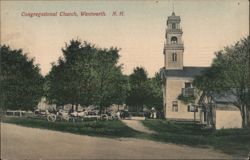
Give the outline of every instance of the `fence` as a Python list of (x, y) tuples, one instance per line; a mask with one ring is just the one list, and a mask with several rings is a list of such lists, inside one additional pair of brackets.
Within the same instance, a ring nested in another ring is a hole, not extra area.
[(5, 115), (8, 116), (12, 116), (13, 118), (13, 116), (17, 117), (21, 117), (34, 116), (34, 113), (30, 111), (15, 110), (7, 110), (6, 112), (5, 110)]

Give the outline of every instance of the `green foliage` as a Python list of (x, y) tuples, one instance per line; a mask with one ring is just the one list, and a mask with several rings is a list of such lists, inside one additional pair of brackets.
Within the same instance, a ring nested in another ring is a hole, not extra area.
[(137, 112), (141, 111), (143, 107), (143, 105), (145, 105), (150, 93), (150, 89), (148, 80), (147, 75), (147, 73), (145, 69), (141, 67), (136, 67), (133, 72), (129, 77), (130, 91), (129, 89), (128, 95), (126, 100), (126, 104), (132, 107), (136, 107), (137, 108)]
[(2, 47), (0, 44), (1, 64), (0, 86), (1, 92), (1, 108), (6, 109), (14, 109), (29, 110), (33, 110), (37, 105), (41, 98), (43, 94), (43, 78), (39, 71), (40, 71), (39, 66), (34, 64), (34, 59), (29, 59), (26, 54), (25, 55), (21, 49), (17, 50), (14, 50), (9, 47), (4, 45)]
[(194, 103), (194, 102), (196, 98), (195, 96), (183, 96), (181, 93), (178, 97), (178, 101), (179, 100), (185, 104), (187, 104)]
[(212, 100), (214, 93), (228, 93), (224, 95), (234, 95), (238, 99), (234, 102), (232, 104), (239, 108), (241, 112), (243, 120), (243, 127), (249, 126), (248, 110), (250, 107), (250, 53), (249, 55), (250, 47), (250, 36), (239, 41), (235, 44), (231, 46), (225, 47), (224, 50), (220, 51), (216, 53), (216, 57), (213, 61), (211, 68), (207, 69), (203, 74), (195, 78), (194, 85), (207, 96), (208, 99)]
[(46, 77), (46, 81), (44, 87), (48, 101), (51, 103), (56, 103), (57, 105), (72, 104), (79, 104), (83, 106), (92, 105), (96, 105), (101, 107), (101, 111), (105, 107), (107, 107), (113, 104), (124, 104), (125, 102), (129, 105), (139, 107), (145, 105), (158, 108), (162, 108), (161, 81), (158, 73), (153, 79), (148, 79), (147, 74), (144, 68), (137, 67), (129, 77), (122, 75), (122, 65), (118, 65), (119, 56), (118, 49), (113, 47), (106, 49), (98, 48), (91, 44), (86, 42), (82, 43), (78, 40), (71, 40), (69, 44), (66, 44), (62, 51), (64, 56), (59, 58), (57, 64), (52, 64), (52, 68), (50, 72)]
[[(247, 85), (250, 81), (249, 76), (250, 71), (249, 64), (249, 63), (250, 37), (243, 39), (235, 44), (235, 45), (229, 47), (225, 47), (225, 49), (216, 53), (216, 57), (213, 61), (211, 68), (208, 69), (204, 71), (202, 75), (197, 77), (194, 81), (194, 85), (201, 90), (207, 92), (217, 92), (230, 90), (235, 89), (239, 90), (243, 89), (245, 92), (247, 89)], [(245, 98), (247, 97), (242, 97), (243, 98), (247, 99)], [(244, 101), (243, 99), (241, 100)]]
[(156, 73), (154, 77), (149, 79), (150, 89), (150, 93), (149, 97), (146, 102), (146, 105), (151, 109), (153, 107), (158, 111), (163, 111), (163, 101), (162, 84), (162, 80), (159, 73)]
[(46, 78), (47, 92), (47, 98), (51, 103), (55, 103), (59, 105), (70, 104), (79, 104), (83, 106), (86, 106), (91, 104), (99, 106), (103, 109), (103, 108), (115, 103), (118, 104), (124, 104), (127, 87), (127, 82), (126, 77), (123, 76), (121, 71), (122, 67), (121, 65), (118, 65), (119, 53), (118, 55), (119, 50), (116, 48), (110, 47), (112, 48), (106, 49), (98, 48), (91, 44), (86, 42), (82, 43), (78, 40), (71, 40), (69, 44), (66, 44), (65, 48), (62, 49), (63, 57), (59, 58), (57, 64), (52, 64), (52, 69)]
[(145, 106), (150, 109), (153, 107), (158, 111), (162, 111), (163, 107), (163, 103), (162, 88), (162, 82), (159, 73), (155, 73), (155, 77), (151, 78), (147, 78), (147, 73), (145, 69), (141, 67), (136, 67), (133, 73), (129, 76), (129, 80), (130, 90), (128, 91), (128, 95), (125, 103), (132, 107), (136, 107), (137, 111), (141, 111), (143, 107), (144, 106)]

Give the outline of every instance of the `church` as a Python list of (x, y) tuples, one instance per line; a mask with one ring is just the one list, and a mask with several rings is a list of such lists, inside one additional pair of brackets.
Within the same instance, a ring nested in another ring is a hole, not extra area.
[(163, 80), (163, 94), (164, 114), (166, 119), (181, 120), (194, 120), (194, 118), (200, 119), (200, 114), (196, 108), (193, 108), (193, 104), (198, 104), (195, 101), (191, 104), (186, 104), (180, 100), (181, 97), (187, 98), (191, 98), (195, 96), (195, 91), (192, 85), (192, 82), (195, 76), (199, 75), (202, 71), (208, 67), (202, 67), (184, 66), (183, 63), (184, 45), (182, 40), (182, 36), (183, 32), (181, 28), (181, 20), (180, 16), (176, 16), (174, 12), (172, 12), (172, 15), (168, 17), (166, 25), (167, 29), (166, 30), (165, 38), (166, 38), (163, 51), (164, 57), (164, 66), (161, 70), (160, 73)]
[[(164, 56), (164, 67), (160, 70), (161, 77), (163, 81), (163, 101), (164, 115), (167, 120), (188, 121), (198, 121), (203, 124), (209, 124), (208, 118), (212, 116), (208, 116), (208, 109), (205, 109), (204, 103), (200, 103), (205, 99), (201, 96), (199, 96), (198, 91), (193, 88), (192, 83), (194, 79), (197, 75), (201, 74), (203, 70), (207, 69), (209, 67), (204, 67), (184, 66), (183, 63), (184, 45), (182, 40), (182, 36), (183, 32), (180, 25), (181, 20), (180, 16), (176, 16), (174, 12), (169, 16), (166, 23), (167, 27), (165, 36), (166, 40), (164, 46), (163, 52)], [(213, 114), (212, 118), (214, 119), (215, 127), (216, 129), (227, 128), (242, 128), (242, 120), (241, 115), (239, 109), (230, 102), (235, 100), (235, 97), (230, 97), (230, 100), (226, 99), (224, 93), (223, 96), (218, 95), (214, 96), (213, 103), (214, 107)], [(185, 99), (189, 99), (185, 104)], [(200, 106), (199, 108), (196, 106)]]

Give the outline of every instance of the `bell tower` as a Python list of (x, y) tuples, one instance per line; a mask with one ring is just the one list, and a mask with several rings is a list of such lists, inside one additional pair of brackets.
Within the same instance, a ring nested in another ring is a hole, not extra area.
[(181, 22), (180, 16), (176, 16), (174, 12), (172, 12), (172, 15), (168, 17), (167, 22), (167, 26), (165, 38), (166, 38), (166, 41), (164, 45), (164, 51), (163, 49), (164, 57), (164, 65), (166, 70), (183, 70), (183, 57), (184, 47), (182, 39), (182, 34), (183, 34), (182, 30), (180, 26), (180, 20)]

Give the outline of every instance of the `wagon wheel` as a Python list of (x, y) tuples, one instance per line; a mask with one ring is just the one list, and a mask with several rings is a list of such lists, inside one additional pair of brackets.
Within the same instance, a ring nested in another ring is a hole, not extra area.
[(56, 115), (55, 114), (51, 114), (47, 116), (47, 120), (51, 122), (55, 122), (56, 120)]

